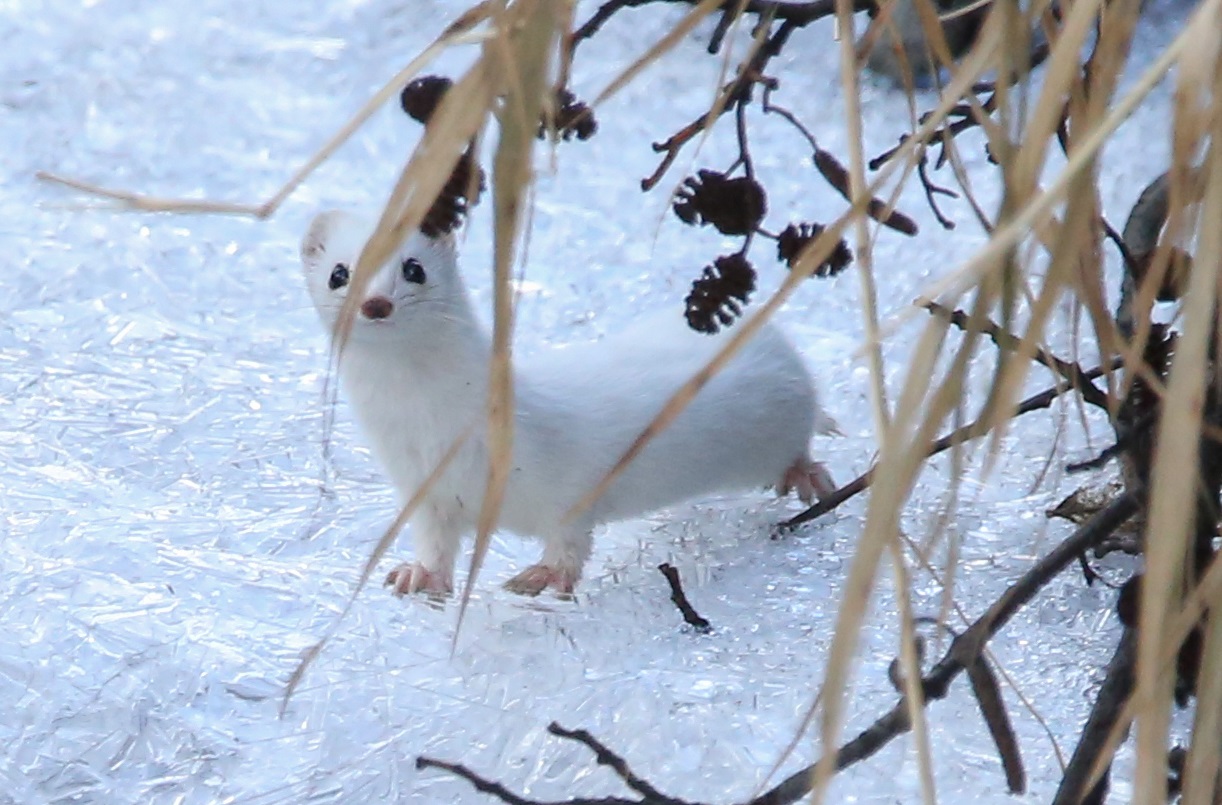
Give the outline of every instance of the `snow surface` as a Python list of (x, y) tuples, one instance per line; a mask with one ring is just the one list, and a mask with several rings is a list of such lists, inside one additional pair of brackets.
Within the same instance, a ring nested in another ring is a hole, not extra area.
[[(507, 536), (496, 541), (452, 657), (455, 611), (366, 589), (280, 720), (279, 694), (303, 650), (324, 635), (352, 591), (365, 556), (394, 514), (393, 497), (340, 403), (324, 460), (327, 348), (300, 279), (295, 249), (306, 220), (321, 207), (377, 208), (420, 130), (390, 105), (269, 220), (121, 213), (35, 180), (38, 168), (167, 196), (193, 195), (252, 202), (265, 198), (459, 9), (439, 1), (286, 3), (262, 0), (23, 2), (0, 3), (0, 231), (5, 253), (0, 320), (0, 564), (0, 800), (22, 803), (491, 801), (444, 773), (414, 770), (418, 754), (462, 762), (535, 798), (626, 793), (583, 749), (547, 735), (548, 721), (592, 730), (668, 794), (723, 803), (748, 798), (791, 738), (820, 680), (842, 583), (865, 510), (864, 496), (780, 542), (768, 539), (769, 525), (797, 510), (762, 493), (693, 504), (601, 532), (577, 602), (515, 599), (496, 585), (536, 556), (539, 546)], [(600, 134), (542, 155), (522, 317), (523, 344), (591, 337), (631, 320), (639, 306), (680, 308), (689, 281), (729, 243), (710, 231), (684, 229), (666, 210), (666, 189), (641, 195), (637, 184), (657, 160), (649, 147), (706, 108), (721, 63), (704, 54), (710, 25), (599, 111)], [(1107, 430), (1095, 420), (1089, 443), (1071, 407), (1021, 419), (989, 480), (974, 457), (947, 528), (962, 542), (954, 596), (972, 617), (1070, 528), (1041, 514), (1076, 484), (1056, 469), (1105, 442)], [(1069, 754), (1117, 632), (1113, 592), (1067, 573), (1014, 621), (993, 649)], [(853, 273), (803, 287), (782, 318), (821, 376), (826, 402), (847, 435), (815, 445), (841, 482), (868, 468), (873, 450), (857, 278)], [(999, 763), (963, 680), (928, 713), (942, 801), (1047, 802), (1060, 773), (1044, 728), (1006, 689), (1031, 779), (1027, 797), (1008, 797)], [(963, 202), (946, 204), (960, 229), (941, 232), (914, 186), (900, 205), (923, 225), (918, 239), (880, 233), (875, 253), (882, 311), (891, 317), (984, 240)], [(844, 207), (810, 168), (805, 145), (781, 120), (752, 118), (756, 164), (772, 192), (769, 225), (834, 218)], [(811, 123), (824, 149), (846, 155), (831, 24), (800, 31), (773, 70), (785, 80), (777, 99)], [(1167, 153), (1168, 86), (1162, 87), (1108, 151), (1101, 182), (1106, 210), (1116, 223)], [(574, 89), (588, 98), (679, 16), (677, 9), (625, 11), (578, 54)], [(861, 646), (847, 737), (893, 705), (885, 670), (898, 645), (887, 569)], [(915, 753), (907, 736), (837, 778), (832, 802), (918, 802)], [(908, 124), (904, 99), (878, 82), (863, 89), (870, 153), (889, 147)], [(944, 502), (950, 461), (933, 460), (906, 509), (905, 530), (924, 540)], [(676, 563), (695, 606), (717, 629), (704, 637), (683, 629), (656, 564)], [(464, 258), (483, 305), (488, 301), (489, 209), (483, 204), (469, 227)], [(1141, 66), (1186, 14), (1168, 2), (1150, 7), (1133, 62)], [(685, 152), (667, 181), (695, 167), (728, 165), (733, 135), (724, 125), (695, 160)], [(965, 135), (962, 149), (987, 209), (998, 194), (978, 136)], [(888, 381), (898, 388), (919, 316), (887, 340)], [(918, 614), (937, 614), (941, 587), (916, 571), (912, 598)], [(753, 252), (765, 291), (782, 279), (765, 242)], [(804, 739), (783, 773), (811, 761), (818, 747)], [(465, 50), (444, 56), (439, 69), (455, 74), (472, 56)], [(972, 381), (978, 395), (989, 386), (987, 354)], [(1112, 579), (1126, 575), (1120, 559), (1104, 563)], [(1070, 326), (1055, 347), (1072, 352)]]

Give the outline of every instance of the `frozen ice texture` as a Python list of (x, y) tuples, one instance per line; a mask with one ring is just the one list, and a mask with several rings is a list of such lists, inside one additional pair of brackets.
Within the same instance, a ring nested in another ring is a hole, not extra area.
[[(619, 793), (618, 783), (581, 749), (546, 735), (548, 721), (588, 728), (676, 797), (741, 800), (760, 784), (813, 698), (865, 503), (862, 498), (785, 540), (768, 540), (769, 525), (796, 510), (761, 494), (693, 504), (602, 532), (577, 603), (519, 600), (496, 585), (536, 557), (537, 544), (497, 538), (453, 654), (455, 611), (366, 589), (280, 720), (279, 693), (302, 651), (324, 635), (352, 591), (365, 556), (394, 514), (394, 500), (339, 400), (329, 432), (328, 350), (299, 277), (295, 246), (306, 220), (322, 206), (376, 210), (420, 130), (388, 106), (269, 221), (122, 213), (34, 180), (38, 168), (153, 193), (252, 201), (267, 197), (388, 77), (444, 26), (453, 4), (415, 0), (394, 3), (86, 2), (0, 5), (0, 226), (4, 279), (0, 307), (0, 737), (0, 801), (117, 803), (484, 801), (463, 783), (413, 766), (418, 754), (459, 761), (538, 798)], [(625, 323), (641, 305), (680, 311), (688, 283), (726, 244), (714, 232), (683, 229), (666, 211), (666, 187), (643, 196), (636, 185), (658, 159), (649, 146), (706, 108), (720, 63), (702, 53), (708, 27), (599, 111), (599, 135), (542, 156), (521, 324), (523, 344), (591, 337)], [(1069, 408), (1019, 420), (990, 479), (965, 485), (950, 527), (962, 544), (955, 596), (971, 617), (1068, 529), (1040, 512), (1073, 485), (1055, 471), (1036, 484), (1046, 458), (1090, 455)], [(1112, 592), (1067, 574), (1016, 620), (994, 649), (1069, 750), (1116, 631)], [(868, 467), (873, 446), (855, 274), (805, 286), (782, 316), (821, 377), (825, 401), (848, 436), (816, 445), (842, 482)], [(949, 205), (961, 228), (944, 234), (911, 187), (901, 204), (924, 228), (914, 241), (884, 231), (875, 252), (883, 312), (900, 313), (927, 283), (983, 242), (964, 205)], [(946, 801), (1013, 801), (964, 684), (929, 710), (940, 792)], [(844, 206), (810, 169), (805, 145), (781, 120), (752, 118), (756, 167), (772, 192), (770, 222), (832, 219)], [(846, 153), (829, 21), (799, 33), (774, 69), (785, 81), (776, 99), (813, 124), (824, 149)], [(1141, 132), (1165, 130), (1166, 90), (1129, 122), (1103, 162), (1103, 204), (1114, 222), (1161, 164), (1168, 144)], [(859, 654), (848, 732), (865, 726), (894, 702), (885, 669), (897, 650), (893, 592), (885, 579)], [(579, 52), (574, 89), (588, 98), (679, 13), (655, 8), (626, 12)], [(903, 738), (836, 781), (834, 801), (915, 801), (919, 792), (911, 741)], [(1007, 693), (1031, 774), (1030, 802), (1046, 802), (1060, 774), (1042, 727)], [(902, 97), (867, 82), (862, 99), (870, 150), (883, 151), (908, 125)], [(934, 460), (907, 506), (906, 530), (922, 539), (945, 495), (949, 461)], [(708, 637), (683, 630), (655, 564), (676, 563), (695, 606), (717, 627)], [(488, 302), (489, 204), (478, 207), (462, 248), (481, 304)], [(678, 182), (689, 167), (729, 163), (733, 140), (725, 130), (681, 157), (667, 181)], [(1154, 4), (1133, 61), (1166, 41), (1183, 10)], [(977, 137), (961, 144), (986, 210), (998, 191)], [(890, 383), (898, 383), (914, 330), (909, 323), (886, 346)], [(937, 613), (940, 586), (915, 572), (915, 609)], [(756, 249), (764, 290), (781, 281), (763, 243)], [(783, 773), (811, 760), (816, 747), (805, 738)], [(445, 55), (439, 68), (453, 73), (470, 60), (470, 50)], [(977, 401), (989, 385), (987, 356), (972, 381)], [(1056, 415), (1067, 424), (1059, 448), (1050, 436)], [(1068, 325), (1051, 346), (1073, 351)], [(1096, 448), (1108, 432), (1093, 422)]]

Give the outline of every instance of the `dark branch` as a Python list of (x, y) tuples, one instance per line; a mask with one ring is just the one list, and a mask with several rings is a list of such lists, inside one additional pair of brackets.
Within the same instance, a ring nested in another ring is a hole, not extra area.
[[(924, 703), (946, 697), (951, 682), (964, 670), (977, 661), (988, 641), (1045, 586), (1080, 555), (1105, 539), (1139, 510), (1139, 496), (1133, 492), (1126, 492), (1102, 509), (1010, 586), (994, 604), (962, 634), (955, 638), (944, 656), (922, 680)], [(831, 762), (840, 770), (871, 756), (896, 737), (910, 729), (907, 699), (902, 697), (891, 710), (855, 738), (842, 746), (832, 758), (822, 758), (819, 763)], [(751, 801), (747, 805), (788, 805), (803, 797), (810, 789), (816, 764), (797, 772), (763, 795)]]
[(711, 631), (712, 627), (710, 622), (698, 614), (688, 600), (682, 587), (678, 570), (668, 563), (664, 563), (658, 566), (658, 570), (664, 575), (671, 589), (671, 594), (670, 598), (682, 614), (684, 621), (698, 631), (702, 633)]
[[(1033, 358), (1059, 375), (1081, 394), (1084, 401), (1105, 411), (1110, 411), (1108, 396), (1091, 383), (1083, 380), (1084, 372), (1078, 364), (1064, 360), (1037, 346)], [(1015, 353), (1022, 343), (1018, 337), (1001, 329), (999, 325), (987, 319), (973, 323), (970, 315), (961, 310), (951, 310), (933, 301), (921, 303), (926, 309), (963, 330), (981, 332), (987, 335), (1002, 350)]]
[(1004, 703), (998, 682), (985, 657), (981, 656), (967, 668), (970, 685), (979, 705), (987, 726), (997, 748), (1006, 778), (1009, 792), (1013, 794), (1024, 794), (1026, 789), (1025, 772), (1017, 738)]
[[(1139, 494), (1127, 491), (1096, 514), (1010, 586), (985, 613), (954, 639), (942, 659), (921, 679), (924, 703), (945, 698), (952, 681), (962, 672), (980, 662), (985, 645), (1031, 599), (1081, 554), (1102, 541), (1139, 510)], [(621, 798), (573, 799), (555, 805), (697, 805), (661, 793), (631, 771), (624, 760), (584, 730), (568, 730), (554, 723), (547, 728), (552, 734), (579, 742), (593, 750), (598, 763), (609, 767), (633, 790), (641, 795), (640, 801)], [(821, 759), (819, 763), (831, 762), (839, 771), (871, 756), (888, 743), (911, 728), (906, 697), (901, 697), (892, 709), (856, 737), (841, 747), (832, 758)], [(810, 791), (817, 763), (794, 773), (772, 789), (749, 801), (744, 805), (791, 805)], [(516, 796), (499, 783), (487, 780), (463, 766), (419, 757), (417, 768), (441, 768), (469, 781), (481, 792), (491, 794), (512, 805), (547, 805)]]
[[(1069, 764), (1068, 764), (1052, 805), (1066, 805), (1085, 802), (1086, 788), (1094, 765), (1133, 688), (1136, 657), (1136, 639), (1133, 629), (1125, 629), (1113, 657), (1108, 666), (1105, 678)], [(1107, 786), (1107, 773), (1089, 793), (1098, 802)]]
[[(806, 510), (780, 524), (780, 530), (786, 530), (819, 517), (831, 511), (869, 487), (872, 482), (876, 466), (857, 478), (836, 490)], [(994, 426), (978, 419), (935, 441), (926, 453), (927, 457), (940, 453), (954, 446), (987, 434)], [(1015, 417), (1033, 411), (1048, 408), (1055, 399), (1073, 388), (1066, 383), (1045, 390), (1020, 402), (1014, 414)], [(1087, 383), (1122, 366), (1120, 359), (1115, 359), (1109, 366), (1095, 368), (1081, 374), (1082, 382)]]

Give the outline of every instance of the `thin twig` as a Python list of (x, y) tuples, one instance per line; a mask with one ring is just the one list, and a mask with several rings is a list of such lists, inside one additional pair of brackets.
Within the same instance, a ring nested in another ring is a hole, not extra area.
[[(962, 672), (979, 662), (990, 639), (1006, 625), (1013, 616), (1081, 554), (1102, 541), (1138, 511), (1140, 498), (1137, 492), (1126, 492), (1102, 509), (1018, 579), (965, 631), (954, 639), (943, 657), (921, 681), (924, 704), (945, 697), (953, 680)], [(597, 762), (610, 768), (634, 791), (643, 796), (639, 801), (612, 797), (596, 799), (573, 799), (551, 805), (698, 805), (665, 795), (630, 770), (623, 759), (584, 730), (568, 730), (554, 723), (547, 728), (552, 734), (580, 742), (595, 752)], [(892, 740), (911, 729), (907, 697), (902, 698), (871, 726), (840, 748), (833, 757), (821, 759), (819, 763), (832, 762), (839, 771), (869, 757)], [(745, 805), (791, 805), (810, 791), (817, 763), (796, 772), (768, 791), (749, 800)], [(417, 768), (442, 768), (472, 783), (479, 791), (490, 794), (511, 805), (548, 805), (512, 794), (502, 784), (487, 780), (463, 766), (425, 758), (417, 758)]]
[[(448, 762), (421, 756), (416, 759), (415, 765), (417, 770), (436, 768), (444, 770), (469, 782), (477, 791), (491, 795), (510, 805), (543, 805), (537, 801), (529, 800), (515, 794), (502, 784), (488, 779), (461, 764)], [(624, 799), (624, 803), (630, 802)]]
[[(945, 697), (953, 680), (980, 657), (988, 641), (1045, 586), (1081, 554), (1106, 538), (1139, 510), (1139, 495), (1131, 491), (1123, 494), (1102, 509), (1029, 570), (1003, 593), (991, 607), (951, 644), (944, 656), (922, 680), (925, 703)], [(831, 762), (840, 770), (871, 756), (896, 737), (911, 729), (906, 699), (901, 698), (892, 709), (830, 757), (821, 759), (820, 763)], [(804, 796), (810, 790), (816, 764), (798, 771), (766, 793), (750, 801), (749, 805), (789, 805)]]
[[(835, 0), (816, 0), (812, 2), (782, 2), (778, 0), (748, 0), (743, 7), (743, 13), (791, 23), (798, 27), (803, 27), (818, 20), (835, 14)], [(610, 0), (599, 7), (595, 13), (572, 34), (569, 49), (574, 50), (579, 43), (594, 36), (609, 19), (622, 9), (639, 7), (656, 3), (696, 6), (701, 0)], [(853, 0), (852, 7), (855, 12), (870, 11), (876, 8), (876, 0)], [(721, 7), (723, 11), (731, 13), (739, 4), (739, 0), (726, 0)], [(714, 37), (710, 44), (710, 52), (716, 52), (712, 45), (718, 40)]]
[(1007, 781), (1009, 792), (1013, 794), (1023, 794), (1026, 790), (1025, 772), (1017, 738), (1001, 695), (1000, 686), (985, 657), (981, 656), (967, 668), (970, 685), (980, 707), (981, 712), (997, 749)]
[(1154, 424), (1160, 413), (1157, 409), (1143, 414), (1134, 421), (1127, 424), (1118, 424), (1114, 427), (1118, 434), (1116, 441), (1111, 445), (1105, 448), (1094, 458), (1079, 462), (1071, 463), (1066, 466), (1066, 472), (1073, 473), (1102, 468), (1112, 459), (1133, 447), (1136, 440), (1140, 437), (1148, 436), (1149, 430)]
[[(1118, 644), (1078, 743), (1053, 801), (1053, 805), (1067, 805), (1083, 801), (1095, 761), (1104, 748), (1108, 736), (1133, 688), (1136, 657), (1136, 639), (1133, 629), (1125, 629)], [(1107, 773), (1091, 791), (1092, 796), (1099, 796), (1107, 788)]]
[(658, 570), (664, 575), (671, 589), (671, 600), (680, 611), (685, 622), (700, 632), (709, 632), (712, 628), (711, 623), (706, 619), (698, 614), (687, 598), (682, 586), (678, 570), (668, 563), (658, 565)]
[[(987, 117), (978, 115), (968, 102), (954, 107), (947, 116), (947, 122), (929, 137), (929, 142), (939, 141), (942, 145), (934, 168), (940, 168), (947, 160), (947, 144), (960, 134), (971, 129), (983, 126)], [(978, 104), (981, 112), (988, 116), (995, 112), (998, 100), (997, 82), (977, 82), (972, 88), (972, 94), (979, 95), (989, 92), (989, 97)], [(1026, 70), (1023, 74), (1016, 72), (1009, 75), (1007, 85), (1011, 86), (1018, 83), (1026, 73), (1040, 65), (1051, 53), (1050, 46), (1045, 42), (1032, 47)], [(899, 144), (877, 156), (868, 163), (870, 170), (877, 170), (900, 150), (911, 135), (906, 134), (901, 136)], [(919, 126), (928, 121), (929, 112), (919, 118)]]
[[(826, 514), (869, 487), (877, 467), (876, 465), (859, 477), (832, 492), (804, 511), (780, 524), (779, 529), (786, 530)], [(986, 435), (996, 423), (986, 423), (980, 418), (933, 442), (925, 455), (929, 458), (958, 444)], [(1025, 399), (1018, 405), (1013, 417), (1034, 411), (1048, 408), (1055, 399), (1074, 388), (1067, 383), (1055, 386)], [(1106, 367), (1097, 367), (1083, 373), (1080, 377), (1084, 384), (1123, 366), (1119, 358)]]
[(581, 729), (569, 730), (555, 722), (548, 725), (548, 732), (554, 735), (581, 743), (595, 753), (597, 764), (611, 768), (629, 788), (650, 800), (661, 802), (682, 802), (663, 794), (631, 770), (624, 759), (592, 736), (588, 731)]
[(748, 134), (745, 115), (746, 111), (746, 104), (739, 103), (736, 109), (736, 131), (739, 149), (739, 157), (747, 177), (753, 180), (755, 176), (753, 162), (750, 154)]
[(653, 173), (641, 181), (642, 190), (647, 191), (656, 186), (677, 157), (682, 148), (726, 112), (750, 101), (752, 88), (755, 83), (766, 82), (763, 73), (768, 62), (781, 51), (791, 35), (800, 25), (785, 20), (756, 50), (749, 61), (740, 67), (734, 79), (724, 87), (713, 107), (708, 111), (695, 118), (666, 140), (652, 145), (654, 151), (664, 155)]
[[(971, 316), (962, 310), (952, 310), (934, 301), (925, 301), (920, 304), (926, 309), (963, 330), (984, 333), (1001, 349), (1008, 352), (1017, 352), (1021, 345), (1021, 339), (1005, 330), (988, 318), (974, 323)], [(1092, 384), (1082, 380), (1084, 372), (1077, 363), (1064, 360), (1037, 346), (1032, 357), (1071, 384), (1081, 395), (1084, 401), (1106, 411), (1110, 411), (1108, 396)]]
[[(790, 123), (808, 142), (812, 150), (812, 160), (824, 179), (847, 200), (852, 200), (847, 171), (831, 153), (821, 148), (811, 132), (790, 109), (771, 103), (771, 92), (776, 89), (776, 82), (766, 83), (761, 106), (765, 114), (777, 114)], [(917, 234), (918, 228), (915, 222), (908, 216), (895, 210), (888, 212), (886, 203), (877, 198), (872, 198), (866, 208), (866, 213), (880, 223), (909, 236)], [(937, 188), (941, 192), (951, 195), (957, 195), (944, 188)]]
[(959, 199), (959, 194), (947, 188), (934, 183), (928, 174), (928, 160), (923, 148), (921, 157), (917, 162), (917, 171), (925, 193), (928, 205), (943, 228), (947, 230), (953, 230), (956, 226), (955, 222), (943, 214), (937, 203), (935, 196), (942, 195), (952, 198)]
[(1130, 276), (1139, 276), (1142, 268), (1138, 263), (1137, 257), (1132, 253), (1121, 234), (1115, 230), (1107, 219), (1101, 215), (1100, 222), (1107, 238), (1115, 245)]

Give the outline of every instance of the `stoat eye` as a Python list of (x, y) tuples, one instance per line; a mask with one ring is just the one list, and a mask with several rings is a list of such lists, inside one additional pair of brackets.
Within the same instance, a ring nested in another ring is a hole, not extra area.
[(336, 290), (348, 284), (350, 272), (348, 266), (343, 263), (339, 263), (334, 266), (329, 278), (329, 289)]
[(402, 265), (402, 274), (405, 281), (417, 284), (424, 284), (426, 280), (426, 273), (422, 264), (415, 258), (408, 257), (403, 260)]

